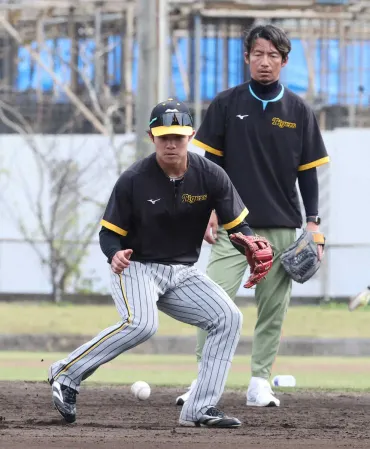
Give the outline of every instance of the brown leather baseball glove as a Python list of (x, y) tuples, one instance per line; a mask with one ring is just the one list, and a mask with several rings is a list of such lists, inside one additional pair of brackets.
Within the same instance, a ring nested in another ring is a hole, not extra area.
[(246, 236), (240, 232), (235, 234), (230, 234), (230, 239), (236, 244), (244, 248), (246, 257), (250, 268), (250, 275), (244, 287), (247, 288), (251, 288), (265, 278), (272, 266), (273, 260), (273, 250), (269, 242), (266, 238), (257, 235), (255, 236)]

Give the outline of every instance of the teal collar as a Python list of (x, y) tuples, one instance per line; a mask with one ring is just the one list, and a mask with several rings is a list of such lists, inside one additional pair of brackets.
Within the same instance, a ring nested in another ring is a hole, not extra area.
[(285, 90), (283, 85), (281, 85), (281, 90), (279, 94), (274, 98), (269, 100), (264, 100), (258, 97), (254, 92), (250, 84), (249, 85), (249, 90), (252, 96), (258, 100), (262, 102), (263, 106), (263, 110), (265, 110), (269, 102), (274, 102), (278, 101), (282, 98), (284, 94), (284, 90)]

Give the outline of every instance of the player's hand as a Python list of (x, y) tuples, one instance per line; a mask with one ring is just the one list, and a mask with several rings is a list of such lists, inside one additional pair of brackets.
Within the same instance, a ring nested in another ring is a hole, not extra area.
[[(306, 230), (312, 232), (320, 232), (319, 226), (317, 224), (310, 222), (306, 224)], [(321, 261), (323, 257), (324, 250), (322, 245), (318, 245), (317, 250), (317, 252), (318, 260)]]
[(217, 238), (218, 222), (217, 216), (215, 212), (213, 211), (212, 211), (206, 231), (204, 237), (204, 239), (207, 243), (212, 244), (216, 243)]
[(114, 273), (118, 274), (122, 273), (122, 271), (130, 265), (130, 261), (129, 260), (134, 250), (130, 249), (125, 249), (127, 250), (122, 250), (117, 252), (112, 259), (111, 264), (111, 268)]

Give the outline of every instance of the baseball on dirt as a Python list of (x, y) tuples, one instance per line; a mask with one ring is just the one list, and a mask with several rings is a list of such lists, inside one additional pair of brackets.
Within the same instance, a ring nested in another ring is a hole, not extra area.
[(140, 400), (144, 400), (148, 399), (151, 393), (151, 390), (149, 384), (144, 381), (138, 381), (133, 384), (132, 383), (131, 390), (132, 394), (138, 399)]

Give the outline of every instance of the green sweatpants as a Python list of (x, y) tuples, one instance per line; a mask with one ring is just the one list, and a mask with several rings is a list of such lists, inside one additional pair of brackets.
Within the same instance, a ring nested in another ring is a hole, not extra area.
[[(252, 229), (255, 233), (267, 238), (273, 246), (274, 252), (274, 260), (272, 268), (266, 278), (256, 286), (255, 293), (258, 315), (254, 333), (251, 367), (252, 371), (252, 376), (266, 378), (270, 377), (272, 366), (278, 351), (283, 322), (290, 300), (292, 282), (286, 273), (280, 262), (280, 255), (296, 238), (296, 229), (278, 228), (280, 229)], [(232, 245), (225, 230), (219, 228), (217, 242), (213, 245), (207, 271), (207, 275), (224, 289), (233, 301), (241, 284), (244, 273), (248, 266), (245, 257), (236, 250)], [(199, 362), (207, 334), (204, 330), (198, 329), (196, 353)]]

